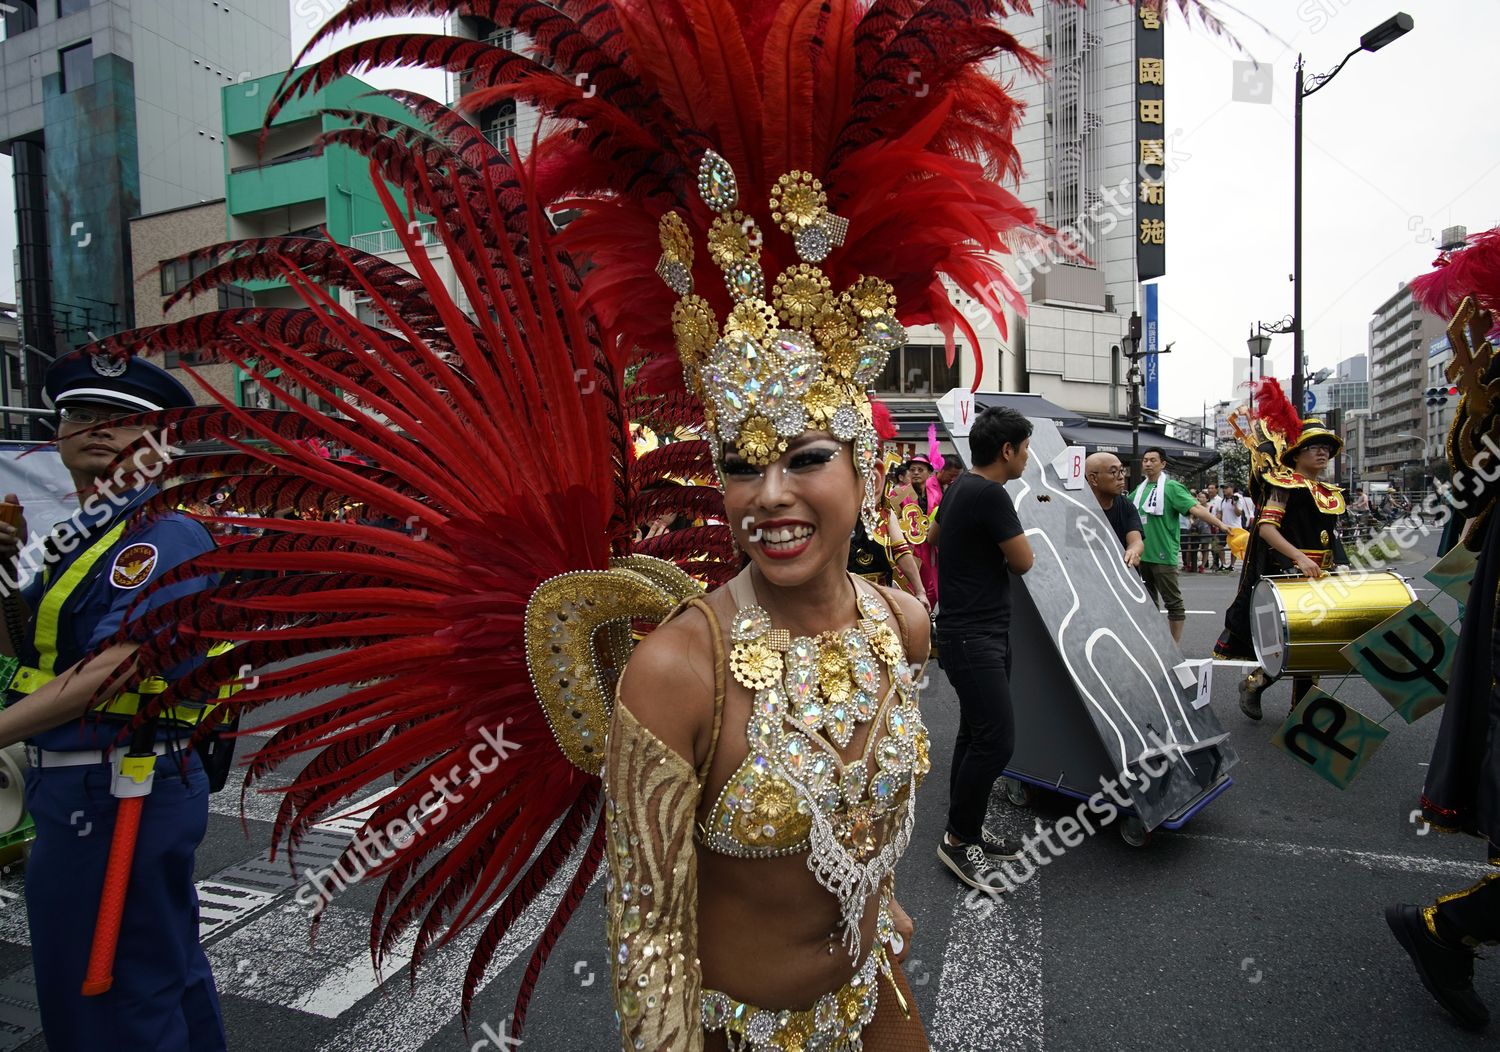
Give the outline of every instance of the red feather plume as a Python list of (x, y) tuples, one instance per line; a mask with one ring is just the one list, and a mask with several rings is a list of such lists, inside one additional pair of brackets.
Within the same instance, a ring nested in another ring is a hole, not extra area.
[(1451, 317), (1465, 297), (1472, 295), (1481, 307), (1493, 315), (1500, 316), (1500, 226), (1489, 230), (1470, 235), (1462, 248), (1440, 254), (1434, 262), (1433, 270), (1412, 280), (1411, 288), (1416, 299), (1425, 309), (1446, 319)]
[(1251, 386), (1255, 419), (1264, 423), (1268, 429), (1282, 436), (1287, 445), (1294, 444), (1300, 435), (1302, 428), (1302, 418), (1275, 377), (1266, 377), (1251, 381)]

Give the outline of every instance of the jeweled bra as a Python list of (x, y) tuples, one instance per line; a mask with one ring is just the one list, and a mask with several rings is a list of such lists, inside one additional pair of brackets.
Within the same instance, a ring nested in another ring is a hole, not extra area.
[[(808, 865), (821, 885), (841, 900), (846, 948), (858, 956), (858, 923), (865, 904), (904, 852), (913, 824), (915, 790), (929, 769), (928, 736), (917, 705), (918, 689), (900, 639), (889, 625), (889, 612), (869, 587), (852, 576), (862, 618), (857, 628), (797, 639), (771, 625), (770, 616), (755, 603), (745, 573), (729, 585), (738, 608), (732, 622), (730, 667), (736, 681), (754, 693), (747, 733), (749, 754), (726, 783), (699, 832), (700, 842), (713, 851), (745, 858), (769, 858), (809, 851)], [(845, 764), (834, 747), (847, 747), (859, 725), (874, 720), (860, 759)], [(888, 688), (881, 697), (882, 668)], [(894, 822), (888, 837), (880, 834)]]

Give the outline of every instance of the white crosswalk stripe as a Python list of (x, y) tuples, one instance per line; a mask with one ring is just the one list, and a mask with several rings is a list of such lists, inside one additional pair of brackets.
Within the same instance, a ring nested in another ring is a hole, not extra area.
[[(956, 894), (948, 944), (943, 954), (936, 1012), (929, 1024), (929, 1041), (935, 1052), (1039, 1052), (1044, 1046), (1041, 892), (1039, 872), (1014, 889), (994, 897), (975, 898), (981, 908), (972, 908), (966, 891)], [(986, 824), (991, 833), (1014, 841), (1031, 832), (1024, 813), (1008, 806), (999, 792), (991, 798)], [(907, 971), (913, 982), (919, 981), (925, 966), (910, 961)]]

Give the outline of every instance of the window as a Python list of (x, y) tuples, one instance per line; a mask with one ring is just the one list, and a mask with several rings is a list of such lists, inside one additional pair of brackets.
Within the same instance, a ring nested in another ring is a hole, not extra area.
[(507, 152), (509, 140), (515, 136), (517, 129), (517, 117), (515, 100), (511, 99), (500, 104), (484, 124), (484, 135), (493, 147), (503, 154)]
[(251, 291), (243, 287), (235, 285), (221, 285), (217, 291), (219, 309), (245, 308), (254, 307), (254, 300)]
[(277, 401), (271, 393), (263, 388), (257, 380), (251, 377), (244, 377), (241, 382), (240, 397), (240, 403), (243, 407), (259, 409), (283, 408)]
[(189, 279), (188, 265), (184, 261), (176, 260), (161, 261), (159, 269), (160, 277), (160, 290), (163, 297), (170, 296), (186, 285)]
[[(170, 296), (184, 287), (192, 280), (207, 272), (215, 264), (214, 260), (205, 255), (191, 260), (179, 259), (161, 261), (159, 265), (161, 292), (163, 296)], [(223, 293), (221, 289), (220, 306), (224, 306)], [(234, 305), (251, 305), (235, 303)]]
[(58, 18), (62, 18), (89, 10), (92, 0), (58, 0)]
[[(287, 412), (290, 407), (258, 380), (249, 376), (242, 376), (240, 383), (240, 405), (247, 408), (270, 409)], [(334, 407), (321, 397), (313, 394), (298, 383), (282, 381), (279, 368), (268, 377), (268, 382), (282, 387), (292, 396), (316, 411), (326, 414), (334, 413)]]
[(94, 69), (91, 40), (62, 49), (59, 53), (61, 74), (61, 91), (66, 94), (94, 83)]
[(943, 394), (960, 384), (959, 355), (965, 352), (965, 345), (961, 342), (957, 349), (953, 366), (946, 363), (946, 352), (943, 345), (909, 345), (890, 357), (883, 372), (876, 385), (877, 390), (885, 393), (936, 396)]

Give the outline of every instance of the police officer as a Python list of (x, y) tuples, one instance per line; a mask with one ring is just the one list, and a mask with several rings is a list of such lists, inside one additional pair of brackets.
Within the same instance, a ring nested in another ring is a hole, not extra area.
[[(151, 592), (150, 585), (174, 567), (214, 547), (208, 531), (186, 516), (137, 514), (158, 490), (151, 482), (172, 451), (142, 427), (117, 422), (140, 412), (193, 405), (189, 391), (163, 370), (144, 361), (70, 354), (50, 367), (45, 382), (46, 395), (60, 413), (57, 447), (78, 488), (80, 509), (41, 545), (26, 545), (26, 526), (0, 525), (0, 556), (37, 569), (18, 599), (8, 594), (6, 623), (21, 629), (18, 642), (3, 628), (5, 651), (22, 662), (0, 717), (0, 747), (24, 739), (28, 744), (26, 803), (37, 829), (26, 873), (26, 896), (38, 1000), (47, 1044), (57, 1050), (122, 1048), (203, 1052), (226, 1048), (217, 990), (198, 936), (197, 896), (193, 880), (195, 852), (206, 831), (209, 787), (200, 760), (185, 744), (202, 706), (182, 706), (157, 725), (155, 776), (144, 802), (110, 990), (97, 996), (82, 996), (118, 803), (111, 793), (120, 732), (145, 695), (166, 689), (162, 680), (134, 681), (128, 669), (135, 650), (123, 620), (207, 586), (210, 579), (200, 577)], [(146, 450), (113, 467), (117, 454), (146, 437)]]

